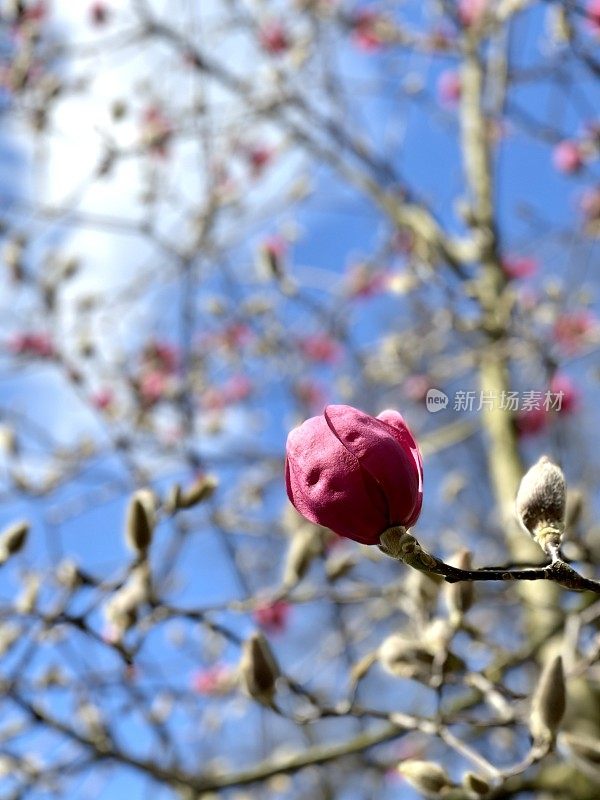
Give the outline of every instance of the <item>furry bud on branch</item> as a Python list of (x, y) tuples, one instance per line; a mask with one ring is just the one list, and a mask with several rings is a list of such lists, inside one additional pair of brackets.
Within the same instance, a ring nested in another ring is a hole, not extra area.
[(566, 486), (563, 471), (546, 456), (542, 456), (523, 477), (516, 497), (516, 511), (520, 522), (545, 552), (550, 544), (558, 548), (565, 528), (566, 498)]
[(398, 770), (408, 783), (418, 791), (422, 793), (427, 797), (437, 797), (443, 790), (452, 788), (453, 784), (445, 770), (435, 762), (416, 760), (411, 759), (403, 762), (398, 766)]
[(19, 521), (6, 528), (0, 535), (0, 564), (4, 564), (11, 556), (21, 551), (25, 544), (29, 531), (29, 523), (26, 521)]
[(240, 678), (245, 689), (251, 697), (266, 706), (272, 707), (276, 683), (280, 673), (276, 659), (265, 637), (260, 633), (254, 633), (243, 643), (240, 665)]
[(484, 779), (472, 772), (468, 772), (463, 775), (462, 784), (467, 791), (472, 794), (478, 796), (484, 796), (488, 794), (491, 788), (489, 783)]
[(134, 493), (128, 506), (126, 517), (126, 529), (125, 533), (126, 543), (133, 552), (141, 556), (145, 555), (152, 541), (156, 515), (156, 498), (153, 492), (147, 489), (140, 489)]
[(541, 675), (532, 700), (530, 719), (530, 730), (535, 743), (553, 743), (565, 711), (566, 705), (566, 688), (562, 660), (561, 656), (557, 656), (546, 663)]

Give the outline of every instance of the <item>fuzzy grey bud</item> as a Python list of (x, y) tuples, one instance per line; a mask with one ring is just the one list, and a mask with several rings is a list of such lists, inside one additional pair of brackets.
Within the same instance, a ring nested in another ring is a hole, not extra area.
[(127, 508), (125, 537), (129, 548), (138, 555), (145, 555), (152, 541), (156, 515), (156, 498), (153, 492), (147, 489), (140, 489), (134, 493)]
[(467, 791), (475, 796), (482, 797), (489, 793), (491, 788), (490, 784), (484, 779), (472, 772), (466, 772), (463, 777), (462, 784)]
[(277, 662), (265, 637), (260, 633), (255, 633), (245, 641), (242, 648), (242, 655), (240, 663), (240, 675), (242, 684), (249, 695), (254, 699), (267, 706), (272, 706), (276, 683), (280, 673)]
[(25, 544), (30, 528), (28, 521), (19, 521), (6, 528), (0, 535), (0, 564), (4, 563), (13, 555), (21, 551)]
[(180, 489), (177, 508), (182, 509), (188, 509), (210, 498), (214, 493), (218, 485), (218, 481), (216, 477), (209, 474), (199, 476), (195, 482), (187, 488)]
[(437, 797), (443, 790), (452, 788), (453, 785), (446, 771), (438, 764), (434, 762), (410, 759), (399, 764), (398, 769), (401, 774), (410, 785), (418, 791), (422, 793), (427, 797)]
[(320, 538), (314, 528), (306, 526), (297, 530), (293, 536), (287, 551), (284, 569), (283, 586), (289, 590), (302, 580), (314, 559), (322, 550)]
[(558, 546), (565, 528), (566, 498), (566, 486), (563, 471), (546, 456), (542, 456), (522, 478), (516, 500), (516, 512), (521, 523), (544, 551), (549, 544)]
[(557, 656), (547, 662), (542, 672), (532, 700), (530, 719), (530, 729), (533, 739), (537, 742), (553, 742), (565, 712), (566, 704), (566, 693), (565, 680), (561, 655)]

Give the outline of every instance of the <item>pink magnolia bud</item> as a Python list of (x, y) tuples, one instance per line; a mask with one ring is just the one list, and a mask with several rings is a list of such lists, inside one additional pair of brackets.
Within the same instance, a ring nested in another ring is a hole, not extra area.
[(463, 26), (468, 27), (475, 25), (482, 19), (485, 13), (487, 4), (487, 0), (459, 0), (458, 5), (458, 13), (459, 19)]
[(423, 466), (419, 448), (401, 415), (394, 410), (386, 410), (376, 418), (349, 406), (329, 405), (321, 416), (311, 418), (289, 433), (287, 444), (286, 477), (288, 497), (297, 510), (310, 521), (329, 528), (339, 535), (366, 544), (378, 544), (380, 535), (387, 529), (394, 526), (410, 527), (418, 520), (423, 500)]
[(437, 91), (439, 99), (442, 105), (449, 107), (455, 106), (460, 99), (462, 90), (461, 79), (459, 73), (453, 70), (446, 70), (439, 75), (437, 86)]
[(557, 171), (569, 174), (579, 171), (583, 165), (583, 159), (581, 149), (577, 142), (564, 140), (555, 147), (553, 153), (553, 162)]
[(588, 25), (590, 32), (597, 35), (600, 34), (600, 0), (590, 0), (587, 4), (585, 13), (586, 15)]

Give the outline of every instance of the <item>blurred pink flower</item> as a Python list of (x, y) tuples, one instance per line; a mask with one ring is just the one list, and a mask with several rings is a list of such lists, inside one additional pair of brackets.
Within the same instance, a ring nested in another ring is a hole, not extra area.
[(259, 42), (263, 50), (273, 55), (280, 55), (289, 49), (291, 42), (289, 35), (282, 23), (277, 21), (271, 21), (264, 25), (259, 32)]
[(304, 357), (316, 363), (333, 364), (338, 360), (341, 354), (341, 349), (340, 345), (337, 341), (327, 334), (312, 334), (299, 339), (298, 344), (300, 351)]
[(48, 333), (30, 332), (24, 332), (15, 335), (9, 342), (8, 347), (10, 351), (17, 355), (25, 355), (34, 356), (42, 358), (52, 358), (55, 354), (55, 349), (51, 338)]
[(457, 71), (453, 70), (446, 70), (439, 75), (437, 87), (438, 98), (443, 105), (450, 107), (455, 106), (459, 101), (461, 94), (461, 78)]
[(524, 256), (510, 255), (502, 258), (502, 268), (507, 277), (511, 279), (521, 279), (533, 276), (538, 271), (538, 260), (531, 256)]
[(553, 327), (552, 334), (555, 342), (567, 352), (572, 353), (576, 352), (585, 342), (591, 332), (597, 328), (597, 319), (593, 313), (585, 308), (574, 312), (566, 312), (558, 316)]
[(427, 375), (419, 374), (414, 374), (409, 376), (404, 380), (402, 388), (407, 397), (414, 402), (421, 402), (425, 399), (428, 389), (431, 388), (431, 381)]
[(147, 404), (153, 405), (161, 400), (165, 395), (169, 387), (169, 378), (167, 374), (160, 370), (156, 369), (143, 373), (139, 380), (138, 386), (140, 398)]
[(366, 298), (371, 297), (385, 290), (387, 284), (388, 274), (385, 270), (372, 270), (363, 264), (356, 264), (349, 269), (346, 279), (347, 289), (348, 295), (353, 298)]
[(105, 410), (111, 406), (114, 400), (114, 394), (112, 390), (107, 388), (103, 388), (93, 394), (91, 398), (91, 402), (94, 407), (99, 410)]
[(168, 146), (173, 133), (173, 127), (171, 122), (162, 109), (155, 105), (151, 105), (145, 109), (142, 115), (141, 127), (142, 133), (142, 140), (151, 152), (163, 158), (168, 155)]
[(144, 347), (143, 356), (144, 363), (148, 364), (165, 373), (173, 374), (177, 369), (179, 362), (179, 352), (177, 347), (168, 342), (152, 340)]
[(297, 382), (294, 387), (294, 391), (299, 400), (312, 411), (317, 412), (321, 412), (326, 404), (327, 395), (325, 389), (315, 382), (309, 379), (304, 379)]
[(90, 7), (89, 12), (91, 23), (96, 26), (102, 26), (108, 22), (110, 15), (110, 10), (107, 4), (101, 0), (97, 0), (97, 2), (93, 2)]
[(213, 386), (207, 389), (203, 394), (201, 400), (201, 404), (205, 409), (214, 411), (222, 409), (230, 405), (240, 402), (245, 399), (251, 394), (253, 387), (252, 383), (248, 377), (242, 374), (233, 376), (225, 383), (221, 387)]
[(232, 671), (229, 666), (222, 664), (216, 664), (204, 669), (200, 669), (194, 672), (191, 677), (191, 685), (193, 690), (200, 695), (213, 695), (218, 694), (222, 691), (224, 687), (229, 685), (232, 675)]
[(583, 158), (581, 148), (577, 142), (570, 140), (564, 140), (554, 147), (552, 158), (554, 166), (557, 171), (567, 174), (575, 173), (580, 170), (583, 165)]
[(245, 151), (246, 157), (251, 168), (252, 174), (256, 177), (260, 175), (273, 159), (275, 152), (273, 148), (263, 145), (255, 145), (250, 147)]
[(487, 0), (458, 0), (458, 14), (461, 24), (466, 27), (472, 26), (480, 21), (484, 14), (487, 6)]
[(380, 49), (384, 43), (381, 37), (380, 27), (384, 19), (382, 15), (372, 9), (363, 8), (354, 12), (352, 20), (352, 32), (351, 37), (353, 42), (357, 48), (366, 52), (372, 52)]
[(270, 633), (281, 633), (286, 629), (291, 609), (290, 605), (284, 601), (277, 601), (273, 603), (267, 603), (257, 606), (253, 615), (255, 622), (264, 630)]
[(551, 380), (549, 388), (551, 393), (555, 395), (561, 395), (560, 401), (556, 410), (560, 413), (568, 414), (576, 410), (580, 404), (581, 394), (575, 383), (569, 376), (560, 373), (556, 373)]
[(600, 34), (600, 0), (589, 0), (585, 10), (586, 18), (588, 26), (593, 33), (597, 35)]
[(516, 418), (516, 422), (517, 436), (524, 437), (534, 436), (544, 431), (548, 424), (549, 420), (549, 413), (542, 405), (539, 407), (533, 407), (529, 409), (519, 411)]

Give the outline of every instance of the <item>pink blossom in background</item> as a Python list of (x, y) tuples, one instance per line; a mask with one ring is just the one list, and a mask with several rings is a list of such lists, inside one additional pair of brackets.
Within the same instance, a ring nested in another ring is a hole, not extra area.
[(326, 404), (327, 395), (325, 389), (316, 382), (309, 379), (304, 379), (297, 382), (294, 387), (294, 391), (299, 400), (312, 411), (319, 412), (323, 409)]
[(105, 24), (108, 22), (110, 15), (110, 10), (105, 2), (98, 1), (91, 4), (89, 11), (90, 19), (93, 25), (100, 26)]
[(268, 22), (260, 29), (259, 36), (260, 47), (268, 53), (274, 55), (280, 55), (289, 49), (291, 42), (289, 35), (282, 23), (275, 21)]
[(153, 153), (163, 158), (168, 155), (168, 145), (173, 133), (173, 125), (162, 109), (154, 105), (145, 109), (142, 115), (142, 120), (141, 125), (143, 142)]
[(270, 255), (277, 258), (283, 258), (287, 251), (288, 243), (281, 235), (272, 235), (264, 239), (261, 244), (261, 248)]
[(275, 151), (270, 147), (258, 145), (250, 146), (246, 151), (246, 157), (251, 168), (252, 172), (255, 177), (259, 176), (270, 163), (273, 159)]
[(286, 482), (288, 497), (298, 512), (314, 523), (329, 528), (339, 535), (366, 544), (378, 544), (380, 535), (389, 527), (414, 525), (420, 514), (423, 497), (423, 466), (419, 448), (401, 415), (393, 410), (384, 411), (376, 418), (350, 406), (330, 404), (321, 415), (309, 419), (288, 434), (286, 453)]
[(532, 407), (534, 408), (519, 411), (516, 418), (516, 425), (517, 433), (520, 438), (528, 437), (537, 435), (543, 432), (546, 428), (549, 422), (549, 412), (540, 403), (540, 407)]
[(442, 105), (449, 107), (455, 106), (458, 102), (461, 96), (461, 79), (459, 74), (454, 70), (446, 70), (438, 77), (437, 88), (438, 98)]
[(581, 394), (573, 380), (568, 376), (560, 373), (556, 373), (551, 380), (549, 389), (554, 395), (561, 394), (562, 396), (560, 404), (560, 408), (557, 408), (558, 413), (568, 414), (577, 410), (580, 404)]
[(239, 402), (249, 397), (253, 389), (253, 384), (247, 376), (239, 374), (231, 377), (222, 386), (210, 386), (204, 393), (201, 400), (201, 406), (208, 410), (220, 410), (226, 407)]
[(414, 374), (407, 377), (402, 384), (402, 388), (407, 398), (415, 402), (420, 402), (424, 401), (428, 390), (431, 388), (431, 381), (427, 375), (418, 374)]
[(466, 27), (469, 27), (479, 22), (484, 15), (487, 5), (487, 0), (459, 0), (458, 5), (458, 14), (461, 24)]
[(352, 32), (351, 37), (353, 42), (357, 48), (365, 52), (372, 52), (380, 49), (383, 43), (380, 30), (383, 17), (377, 12), (371, 9), (362, 8), (354, 12), (352, 20)]
[(600, 35), (600, 0), (589, 0), (585, 9), (586, 21), (591, 32), (597, 35)]
[(337, 341), (327, 334), (313, 334), (298, 339), (298, 347), (303, 356), (312, 361), (317, 363), (332, 364), (339, 360), (341, 353), (341, 349), (340, 345)]
[(191, 676), (191, 686), (194, 692), (207, 696), (218, 694), (230, 683), (232, 675), (232, 671), (229, 666), (222, 664), (216, 664), (209, 667), (195, 671)]
[(592, 331), (597, 330), (597, 319), (593, 313), (586, 309), (570, 312), (566, 312), (558, 316), (554, 324), (552, 332), (554, 341), (566, 352), (572, 354), (581, 348)]
[(567, 174), (577, 173), (583, 165), (583, 156), (580, 145), (577, 142), (569, 140), (564, 140), (554, 147), (552, 157), (554, 166), (557, 171)]
[(8, 344), (9, 351), (17, 355), (24, 355), (33, 356), (41, 358), (52, 358), (55, 354), (55, 349), (51, 337), (47, 333), (29, 332), (25, 332), (14, 335)]
[(143, 355), (145, 362), (151, 364), (161, 371), (172, 374), (177, 370), (180, 358), (178, 348), (168, 342), (153, 340), (146, 345)]
[(368, 298), (382, 292), (386, 289), (388, 277), (388, 273), (383, 270), (371, 270), (366, 265), (358, 264), (351, 267), (348, 272), (346, 279), (347, 289), (348, 295), (353, 298)]
[(256, 623), (264, 630), (269, 633), (282, 633), (286, 629), (288, 622), (291, 609), (290, 605), (284, 601), (277, 601), (273, 603), (266, 603), (258, 606), (255, 610), (253, 616)]
[(111, 389), (105, 388), (107, 389), (102, 389), (93, 394), (91, 398), (91, 402), (94, 407), (99, 410), (106, 410), (111, 406), (114, 400), (114, 394)]
[(522, 279), (532, 277), (538, 270), (538, 260), (531, 256), (509, 256), (502, 258), (502, 268), (507, 277), (511, 279)]
[(242, 348), (254, 339), (254, 334), (250, 326), (244, 323), (231, 323), (225, 327), (221, 333), (217, 337), (221, 344), (230, 349), (236, 351)]
[(170, 386), (169, 376), (160, 370), (156, 369), (143, 373), (138, 382), (138, 389), (140, 397), (144, 402), (151, 405), (155, 404), (165, 397)]

